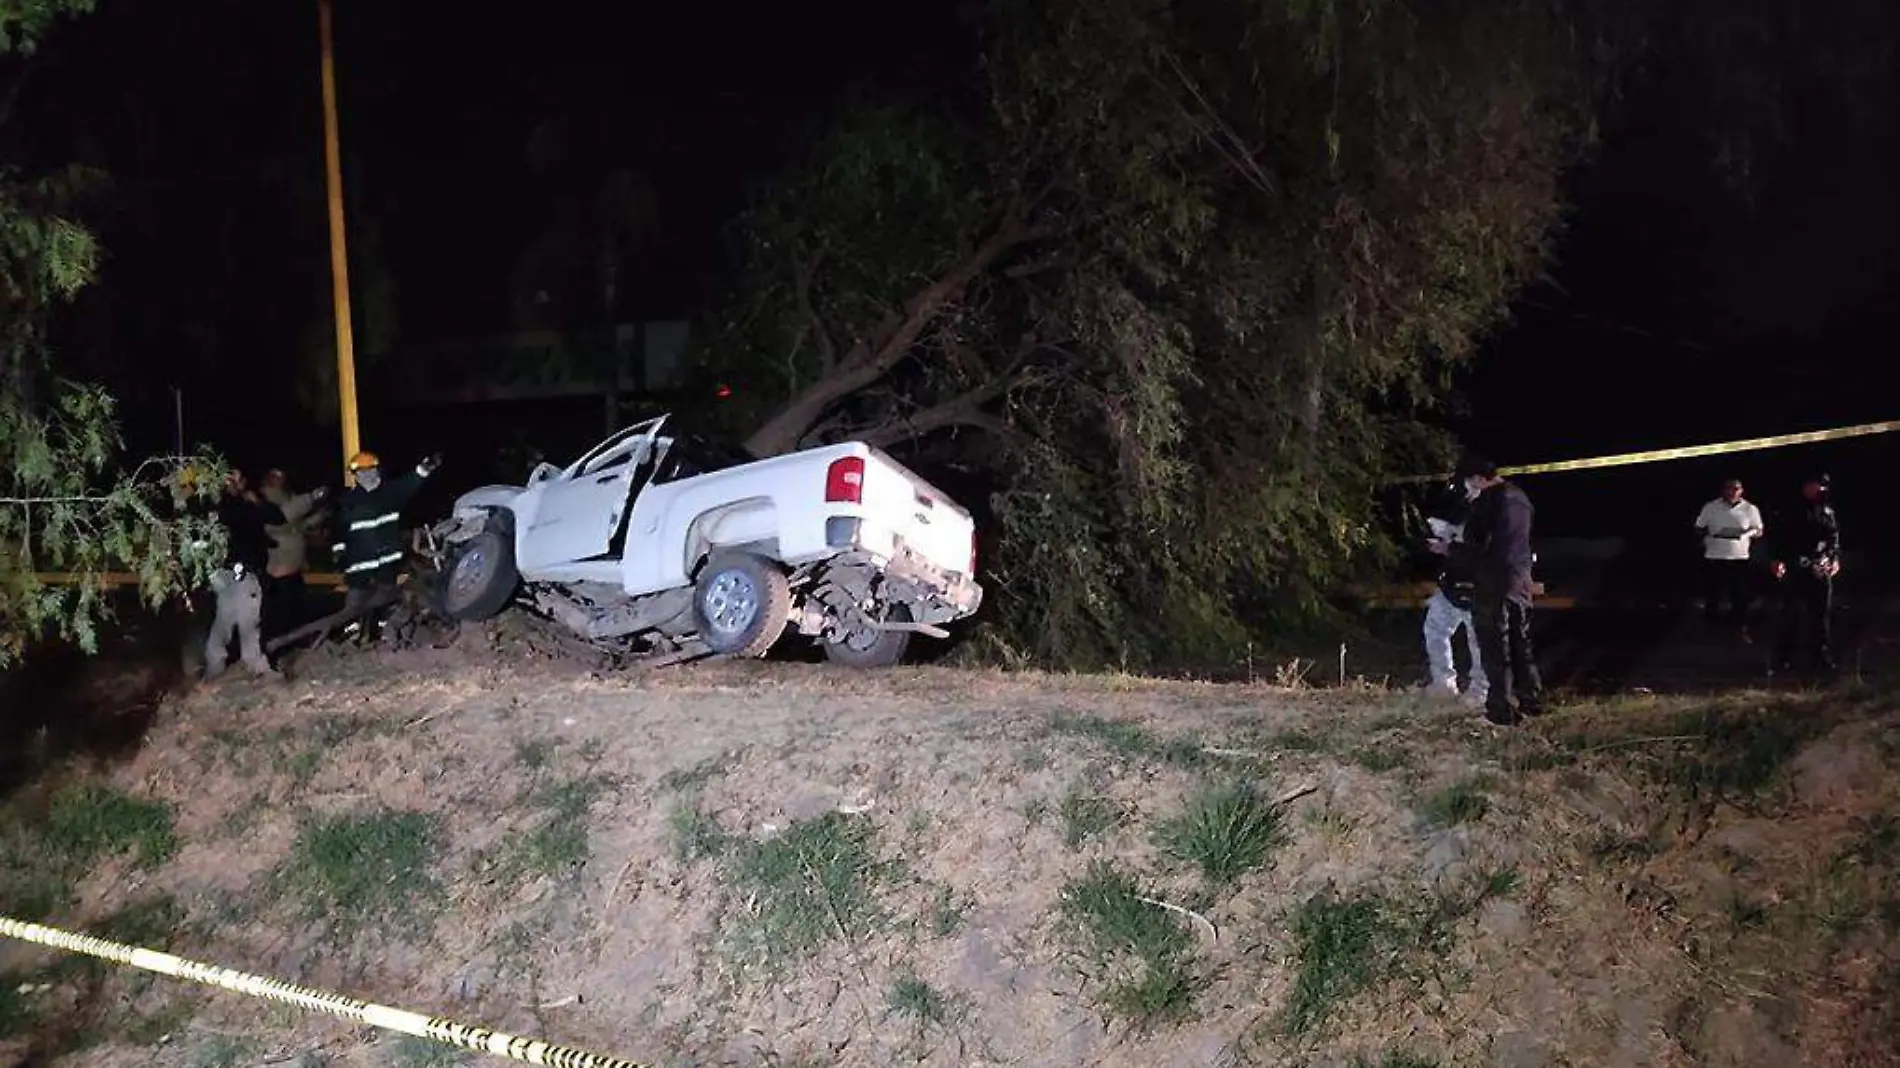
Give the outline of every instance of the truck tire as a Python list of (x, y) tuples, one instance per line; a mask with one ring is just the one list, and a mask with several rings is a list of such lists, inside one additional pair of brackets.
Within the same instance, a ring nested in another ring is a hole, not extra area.
[(700, 637), (714, 653), (739, 658), (762, 658), (783, 634), (791, 613), (791, 597), (788, 576), (772, 562), (754, 554), (739, 552), (716, 553), (700, 572), (694, 590), (694, 616)]
[(439, 610), (447, 618), (460, 622), (482, 621), (499, 614), (511, 601), (519, 582), (512, 537), (507, 531), (490, 526), (455, 548), (441, 578), (437, 593)]
[[(891, 668), (901, 662), (908, 648), (913, 631), (865, 630), (846, 632), (841, 640), (824, 642), (826, 657), (832, 662), (843, 666), (861, 669)], [(890, 606), (889, 616), (892, 621), (909, 621), (910, 613), (903, 604)]]

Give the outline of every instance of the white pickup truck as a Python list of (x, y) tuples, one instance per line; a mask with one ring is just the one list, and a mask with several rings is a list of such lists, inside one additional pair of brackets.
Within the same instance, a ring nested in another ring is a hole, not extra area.
[(899, 662), (914, 632), (947, 638), (943, 625), (976, 612), (983, 592), (975, 580), (975, 532), (970, 513), (876, 448), (848, 442), (755, 461), (692, 437), (667, 434), (665, 415), (618, 432), (564, 468), (540, 463), (523, 486), (487, 486), (460, 496), (451, 515), (424, 535), (440, 570), (439, 609), (456, 620), (493, 617), (518, 597), (595, 647), (681, 660), (703, 651), (741, 657), (762, 657), (789, 628), (820, 641), (831, 660), (860, 668)]

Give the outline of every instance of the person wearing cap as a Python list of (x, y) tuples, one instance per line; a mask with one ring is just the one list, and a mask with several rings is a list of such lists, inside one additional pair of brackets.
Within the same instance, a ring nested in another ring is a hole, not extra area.
[(296, 625), (304, 601), (308, 535), (325, 517), (316, 509), (328, 496), (328, 488), (320, 486), (304, 494), (290, 494), (283, 470), (273, 469), (265, 474), (261, 490), (263, 498), (278, 507), (286, 518), (284, 523), (265, 528), (271, 543), (265, 573), (263, 621), (266, 634), (280, 633)]
[(1451, 555), (1451, 547), (1462, 540), (1471, 500), (1463, 487), (1455, 487), (1452, 497), (1444, 502), (1427, 521), (1432, 535), (1427, 547), (1444, 557), (1437, 579), (1437, 587), (1427, 604), (1422, 630), (1433, 692), (1451, 697), (1460, 696), (1453, 644), (1460, 629), (1464, 632), (1470, 659), (1469, 677), (1463, 700), (1476, 707), (1484, 707), (1488, 685), (1471, 610), (1476, 594), (1468, 559)]
[(1439, 549), (1461, 566), (1469, 568), (1473, 584), (1473, 619), (1487, 682), (1484, 720), (1494, 725), (1509, 726), (1544, 710), (1544, 691), (1534, 658), (1530, 622), (1533, 587), (1531, 537), (1534, 509), (1527, 495), (1518, 486), (1501, 478), (1494, 463), (1469, 451), (1459, 459), (1454, 478), (1472, 499), (1472, 511), (1461, 541)]
[(361, 610), (390, 595), (396, 585), (398, 572), (405, 556), (401, 526), (401, 511), (441, 463), (437, 455), (424, 459), (413, 469), (393, 479), (385, 479), (377, 455), (366, 451), (353, 456), (347, 467), (356, 484), (341, 495), (337, 508), (337, 542), (332, 546), (347, 588), (345, 608)]
[(1722, 483), (1720, 495), (1703, 505), (1694, 524), (1703, 541), (1704, 599), (1705, 618), (1712, 624), (1720, 622), (1725, 601), (1731, 610), (1733, 619), (1746, 637), (1754, 594), (1754, 576), (1750, 562), (1752, 544), (1765, 533), (1762, 516), (1758, 508), (1744, 497), (1744, 487), (1740, 480), (1729, 479)]
[(1789, 523), (1781, 524), (1773, 575), (1782, 587), (1782, 626), (1771, 670), (1784, 671), (1791, 669), (1798, 656), (1827, 672), (1835, 668), (1831, 647), (1831, 623), (1833, 580), (1841, 572), (1841, 544), (1838, 518), (1828, 499), (1830, 480), (1824, 475), (1808, 479), (1802, 487), (1803, 502)]
[(225, 491), (217, 506), (217, 514), (228, 535), (226, 565), (211, 576), (211, 587), (216, 599), (214, 620), (205, 648), (205, 679), (210, 680), (221, 676), (227, 664), (230, 644), (235, 636), (243, 663), (256, 675), (268, 677), (276, 674), (262, 651), (260, 636), (262, 601), (261, 576), (266, 568), (270, 541), (265, 528), (286, 521), (282, 511), (252, 490), (243, 471), (234, 467), (226, 477)]

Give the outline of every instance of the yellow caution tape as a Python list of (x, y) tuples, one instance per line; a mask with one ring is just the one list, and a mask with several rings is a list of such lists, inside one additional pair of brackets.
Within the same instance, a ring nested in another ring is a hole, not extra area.
[(0, 935), (105, 960), (335, 1016), (477, 1052), (553, 1068), (653, 1068), (637, 1062), (555, 1045), (537, 1038), (510, 1035), (493, 1029), (469, 1026), (443, 1017), (431, 1017), (149, 950), (0, 916)]
[[(1580, 459), (1499, 468), (1500, 475), (1524, 475), (1595, 469), (1718, 455), (1821, 442), (1900, 431), (1900, 421), (1886, 421), (1846, 427), (1692, 446), (1627, 453)], [(1404, 482), (1427, 482), (1446, 480), (1450, 474), (1412, 476)]]

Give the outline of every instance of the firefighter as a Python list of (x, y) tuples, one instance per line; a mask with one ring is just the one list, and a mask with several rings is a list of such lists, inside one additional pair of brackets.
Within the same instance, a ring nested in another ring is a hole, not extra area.
[(351, 459), (347, 468), (356, 485), (342, 494), (337, 505), (337, 541), (333, 546), (347, 589), (345, 608), (364, 612), (394, 599), (398, 573), (405, 555), (400, 520), (402, 510), (420, 488), (424, 480), (440, 466), (439, 454), (424, 459), (411, 471), (389, 480), (384, 477), (378, 456), (364, 450)]

